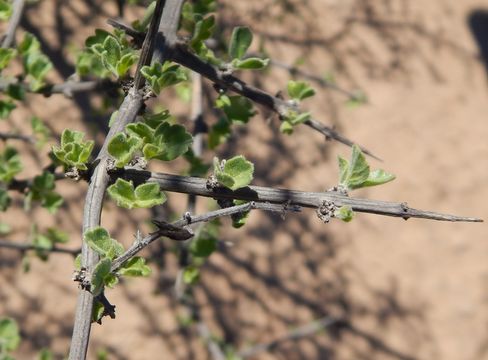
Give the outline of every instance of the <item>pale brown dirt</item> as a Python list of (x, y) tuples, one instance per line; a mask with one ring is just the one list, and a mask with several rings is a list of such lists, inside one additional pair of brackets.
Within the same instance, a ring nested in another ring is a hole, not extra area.
[[(361, 214), (350, 224), (335, 221), (324, 226), (311, 210), (281, 220), (279, 216), (254, 213), (244, 230), (225, 229), (222, 240), (234, 243), (212, 255), (202, 272), (202, 282), (194, 289), (203, 319), (214, 335), (238, 349), (279, 338), (294, 328), (325, 316), (338, 317), (342, 321), (303, 339), (282, 342), (270, 351), (261, 353), (255, 359), (488, 359), (488, 232), (485, 224), (452, 224), (413, 219), (409, 221)], [(253, 0), (240, 2), (222, 1), (222, 26), (250, 24), (272, 58), (288, 63), (304, 58), (302, 69), (315, 74), (334, 73), (338, 83), (347, 89), (362, 88), (368, 95), (370, 103), (357, 109), (346, 108), (343, 95), (317, 86), (318, 96), (306, 103), (315, 116), (381, 157), (384, 162), (371, 161), (372, 166), (385, 168), (398, 176), (395, 182), (384, 186), (355, 192), (356, 196), (409, 203), (412, 207), (487, 218), (488, 179), (488, 128), (486, 121), (488, 94), (486, 71), (480, 59), (478, 46), (468, 25), (468, 17), (476, 10), (488, 10), (487, 1), (463, 0), (402, 1), (334, 0), (294, 1)], [(95, 358), (97, 350), (106, 349), (111, 359), (208, 359), (206, 347), (196, 334), (194, 327), (184, 328), (178, 319), (186, 314), (171, 293), (178, 267), (172, 244), (166, 240), (147, 251), (153, 271), (151, 278), (128, 280), (107, 294), (117, 306), (117, 318), (93, 327), (89, 358)], [(43, 347), (51, 348), (59, 359), (68, 353), (77, 289), (71, 279), (73, 264), (69, 256), (54, 254), (46, 264), (33, 257), (30, 272), (22, 273), (20, 254), (0, 248), (0, 315), (14, 317), (22, 328), (23, 344), (15, 354), (18, 359), (30, 359)], [(226, 157), (240, 152), (256, 164), (255, 184), (318, 191), (331, 187), (337, 181), (336, 155), (348, 156), (348, 147), (327, 141), (307, 128), (299, 128), (291, 138), (279, 135), (277, 118), (268, 124), (260, 114), (219, 153)], [(29, 9), (22, 28), (41, 33), (44, 50), (57, 61), (53, 81), (61, 81), (72, 73), (70, 49), (80, 47), (84, 38), (117, 12), (111, 1), (44, 1)], [(31, 96), (27, 105), (0, 126), (0, 132), (13, 127), (21, 129), (32, 114), (41, 115), (58, 134), (66, 127), (85, 130), (101, 144), (104, 134), (97, 127), (96, 97), (78, 97), (75, 102), (56, 95), (47, 99)], [(86, 184), (63, 183), (59, 189), (69, 202), (54, 218), (38, 207), (26, 215), (19, 207), (0, 216), (15, 228), (10, 240), (25, 240), (34, 221), (43, 228), (55, 224), (71, 234), (70, 247), (79, 246), (82, 207)], [(114, 236), (128, 246), (137, 227), (147, 231), (147, 211), (121, 211), (108, 201), (102, 222)], [(285, 88), (288, 73), (275, 68), (268, 73), (245, 78), (274, 93)], [(26, 177), (36, 174), (48, 161), (35, 150), (25, 149)], [(187, 123), (188, 104), (172, 104), (161, 97), (159, 101)], [(184, 212), (186, 196), (170, 196), (170, 210)], [(168, 171), (181, 172), (183, 161), (163, 167)], [(201, 211), (208, 200), (200, 200)]]

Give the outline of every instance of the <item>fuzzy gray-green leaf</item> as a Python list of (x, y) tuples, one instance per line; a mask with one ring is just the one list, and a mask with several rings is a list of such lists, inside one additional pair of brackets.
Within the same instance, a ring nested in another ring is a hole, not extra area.
[(232, 59), (241, 59), (246, 53), (248, 49), (252, 42), (253, 37), (252, 33), (248, 27), (235, 27), (233, 30), (229, 47), (229, 54)]

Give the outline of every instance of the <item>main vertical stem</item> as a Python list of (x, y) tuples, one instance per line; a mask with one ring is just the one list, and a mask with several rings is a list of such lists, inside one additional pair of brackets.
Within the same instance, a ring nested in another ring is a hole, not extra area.
[[(143, 96), (140, 90), (145, 82), (140, 73), (141, 67), (150, 63), (155, 46), (161, 47), (165, 44), (158, 44), (158, 32), (163, 31), (166, 40), (175, 41), (182, 7), (184, 0), (158, 0), (154, 14), (141, 51), (141, 56), (138, 64), (134, 87), (130, 89), (119, 110), (117, 117), (106, 138), (102, 148), (97, 157), (99, 161), (92, 176), (85, 201), (83, 225), (83, 233), (87, 230), (100, 225), (105, 191), (109, 183), (109, 177), (107, 171), (107, 164), (109, 157), (107, 149), (110, 141), (115, 134), (124, 131), (126, 125), (134, 121), (143, 104)], [(81, 289), (78, 297), (75, 320), (69, 357), (70, 360), (82, 360), (86, 358), (90, 334), (93, 305), (93, 296), (87, 289)], [(99, 260), (97, 254), (83, 241), (82, 250), (82, 267), (90, 272)], [(165, 61), (164, 52), (159, 50), (152, 61)]]

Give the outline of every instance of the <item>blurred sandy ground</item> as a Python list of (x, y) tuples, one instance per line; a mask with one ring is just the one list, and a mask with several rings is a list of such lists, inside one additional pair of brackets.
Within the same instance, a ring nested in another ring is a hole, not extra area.
[[(256, 359), (488, 359), (488, 295), (487, 228), (485, 224), (453, 224), (414, 220), (407, 221), (361, 214), (351, 223), (321, 224), (312, 211), (305, 211), (299, 216), (288, 216), (285, 222), (276, 216), (252, 213), (248, 226), (241, 230), (225, 229), (223, 240), (235, 243), (211, 257), (194, 292), (205, 322), (216, 336), (237, 349), (278, 338), (291, 329), (327, 315), (342, 321), (310, 337), (280, 343), (270, 352), (260, 354)], [(381, 157), (384, 162), (371, 161), (372, 167), (381, 167), (398, 175), (392, 184), (356, 192), (356, 196), (406, 202), (412, 207), (487, 218), (488, 152), (488, 90), (487, 73), (469, 19), (488, 10), (488, 1), (410, 1), (324, 0), (320, 1), (254, 0), (244, 2), (221, 1), (222, 26), (251, 25), (256, 34), (255, 51), (261, 41), (272, 58), (290, 64), (303, 58), (302, 69), (318, 75), (333, 74), (338, 84), (348, 89), (362, 89), (367, 93), (370, 103), (355, 109), (347, 108), (343, 95), (317, 86), (318, 95), (306, 103), (315, 116)], [(93, 327), (90, 358), (100, 349), (107, 349), (110, 359), (208, 359), (206, 348), (193, 328), (182, 327), (178, 319), (185, 315), (171, 293), (178, 266), (170, 242), (165, 241), (148, 251), (154, 272), (150, 279), (126, 281), (107, 294), (117, 306), (118, 318)], [(61, 358), (68, 350), (77, 289), (71, 281), (72, 259), (55, 254), (47, 264), (33, 258), (30, 273), (22, 274), (19, 255), (0, 248), (0, 314), (18, 319), (25, 339), (16, 356), (26, 360), (42, 347), (49, 347)], [(256, 164), (256, 184), (319, 191), (333, 186), (337, 178), (336, 155), (348, 156), (348, 147), (327, 141), (307, 128), (299, 128), (291, 138), (278, 133), (278, 121), (267, 124), (264, 110), (220, 153), (229, 156), (239, 151)], [(44, 50), (55, 59), (56, 71), (52, 80), (59, 81), (73, 73), (71, 49), (80, 47), (84, 38), (117, 12), (112, 2), (45, 0), (30, 8), (22, 25), (27, 30), (40, 32)], [(47, 99), (30, 96), (28, 108), (16, 110), (10, 121), (0, 124), (0, 129), (23, 128), (33, 113), (44, 118), (58, 134), (65, 127), (84, 130), (101, 143), (104, 135), (97, 127), (101, 118), (93, 109), (99, 102), (94, 96), (79, 96), (74, 101), (55, 96)], [(56, 223), (71, 234), (71, 247), (79, 246), (80, 215), (86, 185), (65, 183), (59, 189), (71, 201), (54, 219), (40, 208), (27, 215), (20, 210), (2, 214), (2, 219), (15, 227), (11, 239), (24, 240), (33, 221), (45, 226)], [(109, 202), (104, 213), (104, 225), (128, 246), (137, 227), (145, 229), (146, 211), (122, 212)], [(245, 76), (247, 80), (273, 93), (285, 88), (288, 73), (274, 68), (267, 75)], [(34, 150), (25, 150), (26, 176), (36, 174), (47, 160)], [(185, 122), (189, 106), (159, 99)], [(171, 196), (171, 209), (182, 212), (186, 204), (185, 196)], [(166, 165), (165, 170), (179, 172), (185, 167), (183, 162)], [(203, 209), (208, 200), (201, 200), (198, 205)]]

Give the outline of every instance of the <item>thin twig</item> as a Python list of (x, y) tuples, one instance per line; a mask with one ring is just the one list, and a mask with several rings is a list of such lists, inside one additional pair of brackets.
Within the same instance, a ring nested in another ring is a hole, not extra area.
[(192, 149), (195, 156), (201, 157), (203, 153), (203, 133), (205, 132), (206, 126), (204, 119), (203, 110), (203, 91), (202, 76), (198, 73), (193, 72), (192, 75), (192, 108), (191, 119), (194, 124)]
[(6, 34), (2, 42), (1, 47), (3, 48), (7, 48), (11, 47), (15, 39), (15, 33), (20, 21), (23, 11), (25, 3), (25, 0), (14, 0), (13, 7), (13, 12), (9, 22)]
[(292, 75), (297, 75), (305, 79), (310, 80), (320, 85), (320, 86), (332, 89), (352, 99), (356, 99), (357, 95), (353, 92), (345, 89), (339, 86), (333, 82), (329, 81), (324, 78), (311, 73), (309, 73), (301, 69), (296, 66), (290, 65), (280, 61), (276, 60), (270, 59), (270, 65), (283, 69), (287, 71)]
[(225, 355), (220, 346), (214, 339), (211, 332), (206, 323), (199, 319), (196, 325), (197, 331), (200, 337), (207, 345), (212, 360), (225, 360), (229, 358)]
[[(191, 119), (194, 124), (193, 129), (193, 138), (192, 149), (194, 156), (201, 157), (203, 152), (203, 132), (206, 127), (203, 116), (203, 87), (201, 75), (193, 72), (192, 75)], [(178, 243), (179, 257), (179, 262), (180, 268), (176, 277), (174, 288), (176, 299), (182, 301), (186, 289), (186, 285), (183, 280), (184, 268), (190, 263), (190, 254), (188, 250), (188, 241)], [(196, 209), (196, 196), (189, 193), (188, 198), (187, 211), (190, 213), (194, 213)]]
[(264, 203), (249, 202), (249, 203), (216, 210), (200, 215), (192, 216), (186, 213), (184, 218), (176, 221), (170, 224), (159, 221), (153, 221), (159, 229), (142, 239), (137, 239), (131, 247), (123, 254), (112, 262), (111, 272), (115, 273), (119, 270), (121, 266), (154, 241), (162, 237), (167, 237), (177, 241), (183, 241), (191, 238), (194, 234), (189, 230), (184, 227), (186, 226), (203, 222), (208, 222), (218, 218), (247, 212), (256, 209), (266, 211), (282, 213), (287, 211), (291, 211), (295, 212), (300, 211), (299, 207)]
[(260, 353), (270, 351), (274, 348), (279, 344), (286, 341), (295, 340), (312, 335), (326, 328), (338, 323), (342, 321), (341, 319), (328, 316), (322, 318), (292, 330), (286, 334), (268, 343), (259, 344), (248, 348), (238, 352), (237, 354), (238, 358), (247, 358), (255, 356)]
[(323, 205), (324, 201), (333, 203), (334, 207), (349, 206), (355, 211), (387, 216), (398, 217), (405, 219), (414, 218), (421, 218), (433, 220), (457, 222), (483, 222), (480, 218), (458, 216), (414, 209), (410, 207), (405, 203), (401, 203), (355, 198), (344, 195), (334, 191), (318, 192), (311, 192), (255, 186), (250, 186), (233, 191), (225, 188), (213, 188), (208, 186), (207, 179), (202, 178), (159, 173), (130, 169), (112, 172), (114, 177), (122, 177), (127, 180), (132, 180), (136, 183), (151, 182), (157, 182), (162, 190), (177, 192), (221, 199), (227, 199), (266, 202), (277, 204), (288, 204), (317, 209)]
[[(200, 74), (218, 86), (225, 90), (229, 90), (245, 97), (257, 103), (278, 114), (280, 118), (284, 118), (290, 110), (297, 110), (295, 105), (289, 102), (255, 87), (249, 85), (237, 77), (228, 74), (214, 66), (200, 59), (199, 57), (188, 50), (187, 45), (173, 39), (173, 41), (166, 41), (166, 49), (169, 59), (191, 70)], [(327, 139), (332, 139), (351, 147), (354, 142), (339, 134), (337, 131), (315, 119), (304, 122), (304, 124), (324, 135)], [(120, 28), (130, 29), (130, 27), (112, 19), (109, 24)], [(376, 159), (381, 160), (367, 149), (361, 146), (361, 150), (366, 154)]]
[(32, 91), (30, 84), (18, 81), (14, 78), (10, 79), (0, 78), (0, 92), (4, 92), (7, 91), (8, 87), (12, 85), (17, 85), (27, 92), (38, 93), (47, 97), (56, 94), (61, 94), (71, 99), (75, 93), (98, 91), (110, 91), (119, 88), (119, 85), (107, 79), (88, 81), (69, 81), (59, 84), (49, 84), (36, 91)]
[(54, 253), (58, 253), (69, 254), (75, 256), (81, 252), (81, 249), (70, 249), (59, 247), (54, 244), (52, 248), (48, 249), (31, 244), (27, 243), (21, 243), (5, 240), (0, 240), (0, 248), (3, 248), (17, 250), (23, 252), (30, 250), (37, 250), (45, 252)]
[[(296, 111), (296, 105), (264, 91), (249, 85), (235, 76), (226, 74), (212, 65), (203, 61), (197, 56), (189, 51), (185, 44), (177, 43), (171, 48), (171, 60), (194, 71), (199, 73), (223, 89), (230, 90), (247, 98), (257, 103), (278, 114), (281, 118), (285, 118), (290, 109)], [(333, 139), (348, 146), (352, 146), (354, 142), (337, 133), (335, 130), (315, 119), (310, 120), (303, 123), (322, 134), (327, 138)], [(367, 149), (361, 147), (362, 151), (366, 154), (380, 160)]]
[[(7, 185), (7, 189), (9, 190), (16, 191), (20, 193), (24, 193), (33, 186), (34, 181), (34, 177), (30, 179), (22, 179), (20, 180), (14, 179)], [(56, 181), (66, 179), (66, 178), (65, 174), (61, 173), (53, 173), (55, 182)]]
[(129, 36), (133, 38), (137, 46), (140, 46), (143, 42), (145, 38), (145, 33), (143, 32), (138, 31), (127, 25), (126, 25), (118, 20), (114, 19), (107, 19), (107, 24), (115, 28), (122, 30)]
[[(195, 300), (192, 288), (187, 286), (183, 279), (186, 266), (190, 265), (191, 257), (190, 251), (188, 250), (189, 240), (179, 243), (179, 262), (180, 268), (177, 275), (174, 287), (176, 297), (181, 304), (186, 307), (187, 311), (191, 314), (192, 318), (196, 323), (196, 330), (199, 336), (206, 345), (210, 355), (213, 360), (226, 360), (225, 354), (218, 342), (213, 337), (208, 326), (201, 317), (198, 304)], [(203, 155), (204, 141), (203, 135), (206, 130), (203, 108), (203, 87), (202, 76), (198, 73), (192, 72), (192, 103), (191, 118), (194, 125), (192, 151), (195, 156), (200, 157)], [(188, 198), (187, 212), (194, 213), (196, 208), (197, 197), (189, 193)]]
[(17, 140), (26, 142), (31, 143), (35, 143), (35, 141), (36, 141), (34, 137), (25, 135), (8, 133), (0, 133), (0, 140), (4, 140), (2, 141), (9, 140)]

